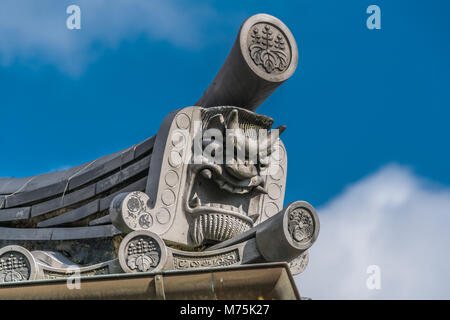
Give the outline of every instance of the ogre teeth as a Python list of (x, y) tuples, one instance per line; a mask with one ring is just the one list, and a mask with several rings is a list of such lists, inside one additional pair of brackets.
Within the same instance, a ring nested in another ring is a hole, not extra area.
[(268, 193), (263, 187), (259, 185), (260, 186), (255, 187), (254, 190), (259, 193), (266, 194)]
[(191, 200), (190, 199), (189, 205), (193, 208), (201, 206), (201, 202), (196, 192)]
[(241, 203), (239, 207), (239, 212), (242, 213), (244, 213), (243, 209), (243, 205)]
[(200, 170), (202, 171), (200, 172), (202, 176), (208, 179), (211, 179), (212, 178), (212, 174), (211, 170), (207, 169), (202, 169), (204, 170)]
[(254, 215), (250, 215), (249, 218), (250, 218), (254, 221), (252, 222), (257, 222), (255, 221), (259, 218), (259, 214), (252, 214)]

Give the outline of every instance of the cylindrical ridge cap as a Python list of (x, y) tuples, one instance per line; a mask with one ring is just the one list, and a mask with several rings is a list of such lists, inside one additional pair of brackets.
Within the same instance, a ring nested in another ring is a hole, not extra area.
[(286, 25), (276, 18), (267, 14), (257, 14), (247, 19), (242, 25), (229, 55), (214, 79), (195, 105), (205, 107), (205, 108), (219, 106), (235, 106), (255, 110), (262, 103), (285, 81), (294, 73), (298, 63), (298, 50), (294, 37)]
[(239, 32), (239, 36), (241, 52), (247, 64), (257, 76), (271, 82), (283, 82), (293, 75), (298, 65), (298, 51), (296, 42), (290, 30), (282, 21), (275, 17), (270, 15), (261, 13), (252, 16), (243, 23)]

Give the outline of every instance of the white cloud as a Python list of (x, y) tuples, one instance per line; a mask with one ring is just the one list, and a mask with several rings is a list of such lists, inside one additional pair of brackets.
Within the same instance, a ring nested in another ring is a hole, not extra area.
[[(310, 262), (305, 272), (295, 278), (301, 294), (316, 299), (450, 299), (450, 270), (449, 266), (450, 236), (450, 190), (435, 186), (429, 182), (417, 177), (407, 168), (396, 165), (390, 165), (352, 185), (341, 194), (318, 210), (321, 226), (319, 238), (310, 250)], [(378, 265), (381, 269), (381, 290), (367, 290), (366, 281), (369, 276), (366, 272), (368, 265)]]
[[(193, 5), (183, 0), (178, 1), (172, 0), (83, 0), (61, 1), (47, 0), (33, 1), (1, 0), (0, 5), (0, 65), (7, 66), (18, 61), (25, 61), (30, 64), (53, 64), (69, 74), (76, 75), (82, 73), (88, 63), (92, 61), (105, 49), (117, 47), (123, 40), (131, 40), (143, 34), (154, 40), (166, 41), (176, 46), (187, 48), (195, 48), (201, 46), (206, 24), (217, 17), (215, 12), (206, 4), (197, 3)], [(68, 16), (65, 9), (72, 4), (80, 5), (81, 11), (81, 30), (69, 30), (65, 27)]]

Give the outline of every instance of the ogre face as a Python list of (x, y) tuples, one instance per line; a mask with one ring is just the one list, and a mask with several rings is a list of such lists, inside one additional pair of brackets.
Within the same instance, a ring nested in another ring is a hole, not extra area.
[(167, 242), (183, 247), (191, 248), (205, 244), (224, 241), (242, 233), (279, 212), (283, 207), (287, 162), (286, 150), (278, 136), (284, 127), (271, 130), (273, 119), (236, 107), (226, 107), (204, 108), (193, 106), (174, 111), (164, 119), (154, 142), (145, 193), (140, 191), (118, 194), (110, 205), (111, 219), (116, 227), (124, 232), (132, 230), (146, 230), (158, 234)]
[(267, 193), (265, 189), (265, 175), (269, 165), (269, 159), (278, 141), (279, 132), (284, 129), (269, 131), (274, 121), (270, 117), (259, 115), (247, 110), (235, 107), (216, 107), (207, 109), (201, 109), (202, 129), (202, 139), (197, 140), (201, 154), (194, 153), (193, 164), (190, 164), (190, 173), (185, 208), (192, 219), (190, 234), (191, 238), (196, 245), (227, 240), (250, 229), (261, 214), (256, 203), (260, 200), (260, 196)]

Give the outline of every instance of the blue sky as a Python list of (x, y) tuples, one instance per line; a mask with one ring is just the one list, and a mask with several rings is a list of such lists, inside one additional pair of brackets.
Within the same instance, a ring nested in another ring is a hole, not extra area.
[[(143, 1), (139, 0), (93, 1), (7, 1), (0, 2), (0, 105), (1, 115), (0, 138), (0, 176), (28, 176), (73, 166), (125, 148), (155, 134), (162, 120), (171, 110), (194, 104), (209, 84), (228, 55), (241, 23), (255, 13), (269, 13), (281, 19), (292, 31), (299, 47), (299, 66), (294, 76), (281, 86), (257, 111), (275, 118), (275, 125), (288, 125), (282, 138), (288, 150), (289, 162), (286, 201), (305, 200), (324, 211), (324, 221), (341, 215), (329, 211), (340, 197), (347, 198), (355, 186), (372, 186), (372, 177), (384, 177), (376, 190), (384, 190), (393, 183), (386, 172), (394, 172), (403, 181), (418, 181), (427, 186), (414, 188), (423, 195), (435, 191), (446, 196), (450, 183), (450, 152), (449, 148), (450, 88), (450, 2), (446, 1), (209, 1)], [(82, 12), (82, 30), (67, 30), (65, 9), (71, 4), (79, 4)], [(366, 9), (371, 3), (381, 7), (381, 30), (368, 30)], [(396, 212), (403, 212), (403, 204), (415, 200), (411, 192)], [(318, 242), (317, 256), (329, 250)], [(450, 207), (444, 206), (437, 211), (450, 212)], [(405, 228), (406, 234), (414, 234), (413, 230)], [(450, 298), (447, 290), (440, 295)], [(449, 219), (443, 213), (438, 219)]]

